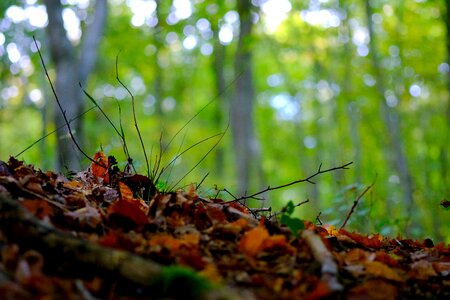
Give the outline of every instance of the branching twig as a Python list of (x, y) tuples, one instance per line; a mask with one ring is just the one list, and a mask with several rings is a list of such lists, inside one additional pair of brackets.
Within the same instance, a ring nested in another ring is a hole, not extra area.
[[(285, 206), (279, 211), (274, 213), (271, 217), (275, 217), (286, 212), (287, 212), (287, 206)], [(308, 199), (306, 200), (305, 200), (294, 205), (293, 208), (296, 208), (310, 202), (310, 200)]]
[[(344, 169), (348, 169), (348, 166), (352, 164), (354, 162), (350, 162), (340, 166), (331, 168), (323, 170), (321, 169), (322, 165), (323, 164), (320, 164), (318, 170), (313, 174), (306, 178), (298, 180), (285, 184), (273, 187), (269, 186), (265, 189), (254, 193), (250, 195), (247, 195), (239, 197), (234, 197), (234, 199), (227, 202), (237, 202), (248, 199), (255, 199), (259, 200), (261, 199), (256, 197), (267, 192), (280, 189), (297, 184), (304, 182), (308, 182), (312, 184), (316, 184), (311, 180), (315, 177), (321, 174), (334, 171), (337, 170)], [(222, 190), (224, 191), (230, 193), (226, 190)]]
[(352, 206), (346, 217), (345, 221), (343, 223), (340, 228), (341, 229), (345, 227), (350, 217), (353, 213), (354, 212), (356, 207), (359, 202), (359, 201), (374, 185), (376, 181), (376, 177), (373, 182), (368, 186), (367, 186), (361, 194), (357, 197)]
[(322, 213), (321, 210), (316, 217), (317, 224), (319, 225), (323, 225), (322, 220), (321, 222), (320, 217)]

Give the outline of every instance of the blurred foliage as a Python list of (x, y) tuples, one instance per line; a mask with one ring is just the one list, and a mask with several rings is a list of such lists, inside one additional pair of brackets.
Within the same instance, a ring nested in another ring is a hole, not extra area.
[[(257, 93), (255, 116), (257, 132), (262, 148), (262, 165), (268, 184), (277, 185), (305, 177), (315, 172), (321, 162), (326, 168), (354, 160), (353, 169), (324, 175), (313, 185), (308, 184), (273, 192), (266, 196), (275, 210), (280, 210), (290, 200), (299, 202), (309, 198), (311, 202), (294, 211), (299, 218), (314, 221), (319, 212), (323, 223), (340, 224), (362, 190), (377, 176), (377, 184), (360, 202), (347, 228), (368, 232), (378, 232), (389, 235), (404, 235), (450, 242), (449, 214), (438, 205), (442, 199), (450, 197), (448, 117), (445, 113), (449, 106), (448, 73), (449, 68), (445, 42), (445, 1), (405, 0), (396, 2), (381, 0), (370, 1), (374, 11), (372, 16), (386, 89), (384, 99), (380, 99), (376, 87), (377, 79), (371, 64), (364, 1), (294, 1), (255, 1), (255, 29), (253, 43), (255, 86)], [(130, 1), (110, 0), (109, 20), (95, 72), (91, 75), (87, 89), (117, 125), (122, 122), (135, 164), (143, 173), (145, 164), (134, 127), (129, 96), (116, 80), (115, 59), (119, 58), (118, 68), (121, 79), (133, 93), (137, 101), (138, 121), (153, 162), (158, 159), (162, 147), (162, 165), (168, 165), (174, 156), (195, 143), (219, 132), (215, 121), (217, 110), (228, 120), (227, 107), (215, 102), (208, 106), (180, 132), (184, 125), (216, 95), (213, 47), (218, 35), (225, 48), (224, 68), (227, 83), (234, 81), (233, 62), (238, 24), (233, 0), (213, 2), (198, 0), (159, 1), (161, 21), (157, 22), (154, 1)], [(5, 161), (57, 126), (52, 123), (53, 99), (32, 45), (32, 34), (40, 41), (48, 67), (53, 70), (47, 51), (44, 24), (31, 20), (31, 12), (43, 11), (39, 1), (2, 1), (0, 8), (0, 137), (0, 158)], [(414, 205), (410, 210), (402, 200), (402, 185), (387, 151), (386, 128), (380, 110), (380, 101), (384, 101), (399, 114), (402, 141), (414, 185)], [(232, 143), (229, 131), (220, 144), (225, 154), (224, 170), (215, 169), (215, 150), (183, 180), (180, 186), (199, 181), (209, 173), (202, 185), (202, 192), (214, 194), (214, 184), (232, 191), (235, 186)], [(126, 165), (119, 138), (97, 109), (85, 114), (85, 150), (93, 155), (100, 147)], [(182, 178), (218, 140), (212, 139), (181, 155), (163, 175), (168, 186)], [(52, 134), (18, 157), (44, 169), (53, 168), (55, 141)], [(80, 29), (89, 21), (89, 1), (65, 1), (66, 9), (81, 19)], [(160, 99), (155, 98), (155, 80), (160, 80)], [(224, 97), (230, 99), (233, 89), (233, 85), (226, 90)], [(221, 34), (211, 31), (217, 22)], [(274, 20), (279, 20), (278, 26), (271, 25)], [(120, 118), (118, 103), (123, 111)], [(409, 227), (413, 219), (417, 225)], [(231, 31), (233, 39), (227, 39)], [(159, 104), (162, 114), (157, 113)], [(74, 44), (80, 39), (72, 38)]]

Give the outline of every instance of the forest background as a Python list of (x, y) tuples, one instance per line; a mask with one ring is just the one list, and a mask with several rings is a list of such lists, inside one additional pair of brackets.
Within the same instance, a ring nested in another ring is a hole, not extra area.
[[(170, 166), (161, 178), (161, 187), (180, 187), (203, 180), (200, 193), (214, 195), (223, 188), (240, 195), (304, 178), (316, 172), (320, 164), (327, 168), (353, 161), (352, 169), (323, 175), (315, 183), (293, 186), (265, 194), (266, 201), (255, 201), (252, 205), (280, 209), (291, 199), (295, 204), (309, 199), (309, 203), (295, 210), (299, 218), (340, 226), (356, 199), (369, 184), (376, 183), (361, 200), (347, 227), (353, 230), (450, 242), (449, 212), (438, 204), (450, 196), (450, 75), (449, 1), (404, 0), (396, 1), (372, 0), (312, 0), (308, 1), (264, 0), (242, 1), (162, 0), (66, 0), (60, 1), (8, 0), (0, 2), (0, 159), (5, 160), (12, 154), (44, 170), (79, 170), (90, 165), (70, 140), (65, 126), (22, 153), (26, 147), (65, 124), (44, 74), (33, 40), (35, 36), (69, 120), (87, 111), (71, 123), (78, 141), (86, 153), (92, 156), (100, 149), (117, 158), (122, 169), (126, 163), (120, 138), (101, 113), (84, 94), (78, 83), (89, 93), (117, 126), (122, 122), (130, 154), (138, 171), (146, 175), (147, 165), (133, 120), (131, 100), (127, 87), (135, 97), (136, 115), (151, 169), (163, 147), (162, 166)], [(186, 152), (171, 165), (171, 161), (179, 153), (206, 139), (203, 143)], [(119, 75), (126, 88), (116, 80), (116, 56)], [(217, 144), (201, 164), (195, 165)]]

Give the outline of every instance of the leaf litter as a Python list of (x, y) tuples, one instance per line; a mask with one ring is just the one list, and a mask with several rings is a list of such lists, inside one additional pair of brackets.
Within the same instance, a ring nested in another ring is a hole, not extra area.
[(193, 185), (184, 190), (150, 193), (149, 177), (120, 171), (110, 166), (113, 159), (100, 152), (95, 155), (91, 167), (70, 179), (50, 171), (44, 172), (13, 158), (6, 162), (0, 162), (0, 299), (245, 299), (442, 299), (450, 297), (450, 245), (434, 244), (431, 240), (417, 241), (399, 238), (388, 238), (378, 234), (368, 236), (325, 225), (317, 226), (310, 222), (291, 227), (294, 218), (284, 215), (285, 221), (253, 215), (249, 209), (238, 201), (227, 202), (216, 198), (205, 198), (199, 195)]

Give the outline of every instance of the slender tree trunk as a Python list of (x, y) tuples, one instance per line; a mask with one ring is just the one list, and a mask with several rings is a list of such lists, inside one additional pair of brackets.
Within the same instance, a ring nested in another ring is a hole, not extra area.
[[(96, 63), (99, 42), (104, 30), (107, 12), (107, 4), (106, 0), (97, 0), (95, 4), (95, 13), (88, 28), (83, 36), (83, 43), (81, 47), (79, 57), (76, 50), (67, 37), (62, 16), (62, 6), (60, 1), (50, 0), (43, 0), (47, 11), (48, 19), (47, 34), (50, 48), (51, 56), (56, 68), (56, 76), (55, 87), (60, 103), (65, 114), (69, 120), (83, 112), (84, 108), (84, 97), (78, 83), (86, 84), (88, 76)], [(57, 131), (57, 138), (58, 152), (57, 169), (61, 170), (65, 168), (75, 171), (81, 169), (81, 156), (71, 140), (67, 126)], [(72, 132), (80, 145), (83, 145), (83, 136), (82, 119), (78, 118), (71, 123)], [(55, 122), (56, 126), (65, 123), (64, 118), (57, 105), (55, 113)]]
[(413, 201), (413, 190), (414, 188), (405, 153), (403, 146), (400, 125), (400, 117), (395, 108), (388, 106), (385, 100), (385, 95), (386, 89), (381, 67), (380, 60), (376, 46), (374, 30), (372, 19), (372, 8), (369, 0), (365, 0), (366, 10), (366, 15), (370, 41), (369, 46), (371, 54), (373, 68), (375, 73), (377, 90), (381, 103), (381, 112), (386, 128), (386, 134), (388, 138), (389, 154), (390, 163), (395, 169), (399, 176), (403, 190), (403, 200), (408, 211), (409, 214), (414, 206)]
[[(444, 142), (441, 148), (442, 174), (443, 182), (450, 182), (450, 173), (448, 169), (450, 168), (450, 158), (448, 146), (450, 143), (450, 136), (447, 134)], [(450, 0), (445, 0), (445, 11), (443, 15), (446, 31), (446, 39), (447, 59), (446, 57), (447, 66), (450, 66)], [(447, 70), (447, 102), (446, 113), (447, 127), (447, 131), (450, 131), (450, 71)], [(448, 196), (450, 193), (450, 185), (447, 184), (444, 191)]]
[[(225, 48), (220, 42), (218, 35), (219, 30), (218, 23), (215, 19), (212, 25), (212, 29), (214, 33), (214, 54), (212, 66), (215, 77), (215, 93), (218, 95), (217, 100), (217, 104), (215, 112), (215, 126), (218, 131), (223, 130), (224, 126), (224, 112), (228, 110), (225, 108), (226, 98), (225, 92), (226, 88), (225, 77)], [(215, 163), (215, 168), (219, 179), (223, 178), (225, 162), (225, 155), (223, 147), (219, 144), (216, 148)]]
[(253, 105), (255, 94), (253, 84), (251, 37), (253, 24), (251, 17), (251, 11), (252, 5), (250, 0), (237, 1), (237, 11), (240, 17), (240, 33), (235, 58), (235, 76), (238, 77), (236, 81), (235, 94), (231, 104), (231, 123), (235, 154), (235, 163), (237, 171), (238, 186), (237, 190), (240, 195), (244, 194), (249, 190), (251, 176), (255, 178), (260, 175), (254, 163), (259, 156), (259, 145), (255, 135), (253, 115)]
[(360, 131), (360, 110), (358, 105), (354, 98), (355, 97), (352, 82), (352, 49), (351, 45), (352, 37), (352, 32), (348, 20), (351, 19), (351, 11), (349, 7), (348, 1), (343, 1), (342, 6), (348, 16), (343, 22), (343, 27), (347, 35), (347, 40), (344, 46), (343, 52), (344, 50), (343, 56), (345, 63), (345, 72), (343, 78), (343, 83), (341, 84), (343, 91), (343, 97), (342, 101), (345, 101), (345, 106), (348, 116), (349, 121), (348, 126), (349, 126), (348, 130), (353, 149), (354, 170), (354, 182), (359, 183), (363, 182), (362, 169), (362, 147)]
[(157, 0), (156, 15), (158, 23), (155, 27), (154, 32), (154, 44), (155, 48), (154, 61), (154, 69), (155, 75), (153, 87), (154, 87), (155, 107), (155, 112), (158, 119), (159, 117), (160, 130), (162, 133), (162, 120), (163, 114), (161, 105), (163, 92), (163, 80), (162, 69), (159, 60), (161, 49), (165, 43), (163, 41), (164, 37), (162, 33), (163, 26), (162, 24), (163, 20), (162, 7), (162, 0)]

